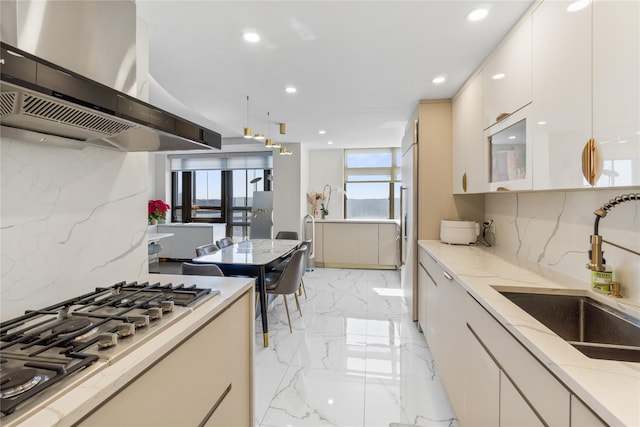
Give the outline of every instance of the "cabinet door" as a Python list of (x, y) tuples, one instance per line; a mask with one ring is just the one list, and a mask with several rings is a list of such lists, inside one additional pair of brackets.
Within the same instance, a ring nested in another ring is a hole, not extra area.
[(500, 379), (500, 426), (507, 427), (517, 426), (520, 427), (543, 427), (545, 425), (538, 417), (504, 372), (501, 372)]
[(418, 302), (418, 323), (420, 328), (422, 332), (426, 335), (427, 327), (427, 298), (428, 288), (431, 287), (428, 283), (431, 280), (428, 275), (423, 265), (419, 263), (417, 271), (418, 270), (417, 276), (418, 278), (418, 296), (417, 294)]
[(591, 137), (591, 89), (592, 85), (591, 68), (591, 6), (575, 12), (567, 12), (567, 2), (545, 1), (532, 14), (533, 34), (532, 48), (533, 64), (533, 99), (530, 124), (533, 140), (533, 189), (583, 188), (588, 185), (582, 175), (582, 159), (581, 154), (584, 146)]
[(378, 244), (378, 259), (377, 263), (381, 266), (392, 267), (396, 266), (399, 262), (398, 257), (398, 228), (397, 224), (394, 223), (390, 224), (378, 224), (378, 235), (379, 239)]
[(441, 268), (431, 275), (438, 283), (440, 309), (438, 313), (439, 317), (439, 328), (442, 332), (439, 336), (440, 353), (443, 357), (436, 359), (436, 367), (444, 385), (455, 413), (464, 414), (464, 375), (463, 368), (465, 361), (464, 355), (465, 351), (463, 338), (466, 330), (464, 307), (466, 292), (458, 282)]
[[(434, 357), (440, 357), (441, 352), (440, 349), (439, 337), (441, 320), (438, 312), (441, 305), (439, 301), (438, 287), (435, 281), (432, 280), (430, 276), (428, 276), (429, 280), (426, 281), (426, 293), (425, 297), (426, 301), (426, 323), (426, 328), (424, 332), (427, 343)], [(421, 249), (421, 256), (425, 251)], [(428, 268), (427, 265), (424, 266)]]
[(471, 329), (467, 324), (467, 330), (465, 334), (465, 362), (463, 367), (465, 374), (465, 407), (464, 416), (461, 421), (461, 425), (486, 426), (499, 426), (500, 404), (500, 370), (491, 357), (485, 350)]
[(593, 3), (593, 133), (599, 153), (602, 157), (602, 172), (596, 184), (597, 187), (610, 187), (640, 185), (640, 1), (599, 1)]
[(452, 104), (453, 133), (453, 190), (455, 194), (474, 193), (480, 193), (486, 191), (486, 178), (484, 173), (486, 162), (483, 147), (483, 123), (482, 72), (467, 85)]
[(497, 122), (498, 115), (511, 114), (531, 102), (532, 97), (531, 84), (532, 62), (531, 39), (532, 35), (531, 18), (527, 15), (518, 25), (498, 48), (483, 70), (484, 92), (484, 129)]
[(571, 395), (571, 427), (603, 427), (607, 425), (575, 396)]

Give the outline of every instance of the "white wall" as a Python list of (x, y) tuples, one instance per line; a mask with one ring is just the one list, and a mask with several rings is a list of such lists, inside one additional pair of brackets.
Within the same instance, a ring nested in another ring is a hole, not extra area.
[(302, 210), (300, 199), (302, 192), (302, 160), (307, 156), (300, 144), (284, 144), (284, 146), (292, 151), (292, 155), (282, 156), (274, 152), (273, 161), (273, 175), (274, 179), (273, 184), (273, 234), (276, 235), (278, 231), (297, 231), (301, 236), (301, 224), (302, 218), (305, 214)]
[(97, 286), (109, 286), (121, 281), (145, 280), (148, 274), (147, 235), (147, 176), (148, 162), (146, 153), (126, 153), (92, 147), (75, 150), (0, 138), (0, 250), (1, 270), (0, 293), (1, 319), (5, 320), (23, 314), (26, 309), (39, 309), (56, 302), (94, 290)]
[[(590, 280), (590, 271), (584, 266), (588, 261), (587, 252), (590, 248), (590, 236), (593, 232), (595, 216), (593, 212), (609, 200), (621, 194), (640, 191), (637, 187), (633, 189), (561, 191), (518, 193), (495, 193), (485, 195), (485, 219), (494, 219), (496, 226), (496, 246), (508, 252), (549, 267), (584, 281), (586, 287)], [(604, 239), (640, 252), (640, 202), (626, 202), (615, 207), (600, 222), (599, 233)], [(607, 264), (613, 268), (615, 280), (620, 281), (623, 295), (640, 303), (640, 257), (606, 244), (602, 245)]]
[[(322, 192), (326, 185), (330, 186), (332, 190), (331, 199), (329, 205), (329, 214), (326, 218), (333, 219), (342, 219), (344, 208), (344, 195), (342, 191), (344, 183), (344, 151), (341, 149), (330, 149), (326, 150), (309, 150), (308, 186), (306, 187), (306, 193), (315, 192)], [(311, 208), (310, 204), (306, 203), (306, 213), (310, 213)]]

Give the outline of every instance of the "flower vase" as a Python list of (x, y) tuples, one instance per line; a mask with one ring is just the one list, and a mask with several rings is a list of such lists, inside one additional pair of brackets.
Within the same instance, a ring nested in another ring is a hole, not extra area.
[(313, 213), (314, 218), (318, 218), (319, 216), (319, 210), (316, 208), (314, 208)]
[(151, 226), (152, 225), (156, 225), (158, 224), (158, 220), (156, 218), (152, 218), (150, 221)]

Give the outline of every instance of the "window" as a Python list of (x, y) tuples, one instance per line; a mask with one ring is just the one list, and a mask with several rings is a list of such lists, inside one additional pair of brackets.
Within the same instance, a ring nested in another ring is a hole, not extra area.
[[(262, 169), (235, 169), (233, 170), (205, 170), (173, 171), (172, 176), (172, 222), (193, 222), (226, 223), (226, 235), (241, 240), (249, 236), (250, 218), (253, 191), (271, 191), (271, 171)], [(189, 206), (192, 208), (185, 211), (184, 206)]]
[(401, 148), (379, 148), (377, 149), (363, 149), (345, 150), (345, 219), (399, 219), (399, 203), (401, 175)]

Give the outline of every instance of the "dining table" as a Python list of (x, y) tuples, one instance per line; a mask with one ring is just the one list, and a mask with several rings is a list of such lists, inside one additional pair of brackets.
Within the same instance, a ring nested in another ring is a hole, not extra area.
[(216, 252), (193, 258), (193, 263), (212, 264), (218, 265), (226, 276), (240, 275), (253, 277), (257, 277), (257, 285), (262, 321), (264, 346), (268, 348), (268, 331), (266, 286), (265, 281), (266, 273), (292, 254), (302, 241), (296, 240), (274, 239), (248, 239), (223, 248)]

